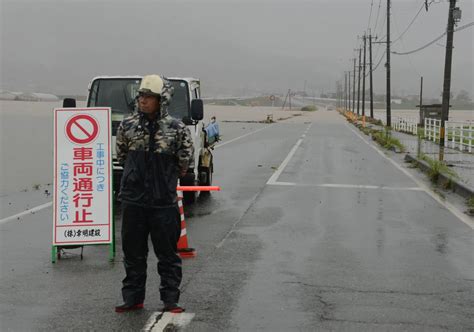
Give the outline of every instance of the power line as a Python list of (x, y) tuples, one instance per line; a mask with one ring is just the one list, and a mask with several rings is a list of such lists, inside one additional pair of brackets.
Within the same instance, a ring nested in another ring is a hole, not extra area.
[[(411, 51), (407, 52), (391, 52), (392, 54), (399, 55), (407, 55), (415, 53), (420, 51), (430, 46), (438, 41), (444, 37), (447, 33), (448, 32), (444, 32), (442, 35), (430, 42), (423, 46)], [(465, 29), (469, 27), (474, 26), (474, 22), (472, 22), (453, 30), (455, 31), (453, 32), (457, 32)]]
[(379, 0), (379, 3), (377, 13), (376, 19), (373, 31), (374, 31), (375, 34), (376, 32), (376, 31), (378, 23), (379, 16), (380, 12), (381, 4), (381, 0)]
[(416, 20), (421, 12), (425, 6), (424, 2), (415, 16), (407, 27), (401, 34), (401, 35), (394, 40), (392, 41), (392, 45), (403, 37), (407, 31), (408, 31)]
[(382, 24), (379, 26), (381, 27), (380, 34), (383, 32), (386, 27), (385, 24), (387, 18), (386, 15), (382, 15), (383, 17)]
[[(418, 75), (419, 76), (421, 77), (422, 76), (419, 72), (415, 65), (414, 65), (410, 56), (408, 56), (408, 61), (410, 65), (413, 69)], [(402, 45), (402, 48), (405, 49), (406, 49), (405, 44), (403, 38), (401, 41)]]
[[(386, 15), (383, 15), (383, 21), (382, 21), (380, 33), (377, 33), (377, 35), (382, 35), (382, 32), (383, 32), (385, 27), (386, 19), (387, 18)], [(383, 35), (384, 36), (378, 39), (382, 40), (385, 39), (387, 35), (386, 33), (385, 35)]]
[(367, 30), (369, 30), (371, 21), (372, 14), (373, 8), (373, 0), (371, 2), (370, 13), (368, 23)]
[[(406, 29), (400, 36), (397, 40), (401, 40), (400, 41), (402, 45), (402, 50), (405, 51), (406, 49), (405, 42), (403, 38), (402, 38), (404, 33), (408, 30)], [(416, 67), (413, 64), (409, 55), (408, 57), (408, 62), (415, 72), (417, 72), (418, 76), (422, 76), (418, 71)], [(393, 18), (394, 26), (398, 33), (399, 33), (398, 25), (395, 16)], [(418, 13), (419, 14), (420, 10)], [(414, 22), (413, 20), (412, 22)], [(393, 42), (392, 43), (393, 45)]]
[[(386, 17), (387, 16), (383, 15), (383, 21), (382, 21), (380, 33), (375, 29), (377, 29), (377, 25), (375, 26), (374, 31), (375, 36), (378, 36), (382, 34), (384, 28)], [(379, 42), (376, 49), (374, 58), (377, 58), (379, 54), (381, 45)], [(381, 0), (379, 2), (379, 10), (381, 5)], [(385, 38), (385, 36), (382, 38), (380, 38), (376, 37), (380, 40), (384, 38)]]
[(378, 68), (382, 61), (386, 53), (386, 51), (384, 51), (384, 52), (379, 60), (377, 64), (373, 69), (372, 71), (375, 72), (377, 68)]

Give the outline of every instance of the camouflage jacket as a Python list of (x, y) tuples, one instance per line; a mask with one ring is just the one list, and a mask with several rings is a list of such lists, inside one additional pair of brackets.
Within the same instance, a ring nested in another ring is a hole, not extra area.
[(193, 159), (194, 151), (191, 134), (188, 128), (180, 121), (168, 115), (165, 110), (158, 119), (151, 120), (143, 113), (137, 112), (123, 120), (117, 131), (116, 142), (117, 157), (118, 161), (124, 168), (119, 196), (123, 202), (148, 207), (165, 207), (174, 205), (177, 201), (176, 188), (179, 175), (186, 172)]

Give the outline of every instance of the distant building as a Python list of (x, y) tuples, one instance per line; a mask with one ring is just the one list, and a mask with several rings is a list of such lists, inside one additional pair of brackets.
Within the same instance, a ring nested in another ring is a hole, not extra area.
[(58, 96), (52, 94), (40, 93), (34, 93), (33, 95), (39, 98), (40, 98), (41, 101), (56, 101), (60, 100)]
[(409, 95), (405, 97), (405, 100), (413, 101), (418, 102), (420, 98), (420, 96), (418, 95)]
[(13, 92), (7, 91), (3, 90), (5, 91), (0, 91), (0, 100), (6, 100), (29, 101), (57, 101), (60, 99), (56, 96), (51, 94), (41, 93), (35, 93)]
[(0, 91), (0, 100), (15, 100), (17, 97), (19, 93), (15, 93), (8, 91)]

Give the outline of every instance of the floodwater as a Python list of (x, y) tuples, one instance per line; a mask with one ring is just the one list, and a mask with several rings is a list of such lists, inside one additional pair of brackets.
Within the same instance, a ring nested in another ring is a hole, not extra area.
[[(23, 191), (32, 191), (40, 185), (44, 186), (52, 183), (53, 166), (52, 162), (53, 150), (52, 144), (53, 126), (53, 108), (62, 106), (62, 101), (48, 102), (0, 101), (0, 195)], [(271, 114), (276, 121), (288, 118), (287, 122), (304, 121), (306, 117), (311, 115), (305, 112), (293, 111), (285, 111), (277, 107), (252, 107), (205, 105), (205, 115), (204, 122), (208, 122), (211, 116), (216, 116), (219, 122), (228, 121), (263, 121)], [(450, 120), (457, 121), (474, 121), (474, 111), (464, 111), (450, 110)], [(392, 116), (418, 118), (418, 110), (392, 110)], [(384, 120), (385, 116), (385, 110), (375, 109), (375, 117)], [(78, 107), (86, 106), (84, 102), (79, 102)], [(327, 112), (322, 108), (320, 112)]]
[[(5, 101), (0, 99), (0, 196), (23, 191), (33, 191), (40, 186), (46, 186), (52, 182), (53, 170), (53, 108), (62, 107), (62, 101), (46, 102)], [(216, 116), (218, 121), (263, 121), (271, 114), (275, 120), (286, 119), (290, 122), (295, 121), (304, 121), (305, 116), (301, 116), (303, 112), (294, 112), (284, 111), (276, 107), (253, 107), (205, 105), (205, 123), (209, 122), (211, 116)], [(78, 102), (78, 107), (84, 107), (86, 102)]]

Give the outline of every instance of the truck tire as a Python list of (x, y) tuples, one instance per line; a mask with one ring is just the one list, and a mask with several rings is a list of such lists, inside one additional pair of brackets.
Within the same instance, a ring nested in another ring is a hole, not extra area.
[(200, 185), (203, 186), (210, 186), (212, 185), (213, 173), (213, 167), (212, 162), (210, 166), (211, 167), (202, 167), (200, 171)]
[(183, 198), (184, 204), (189, 205), (194, 204), (196, 200), (197, 194), (197, 192), (193, 192), (195, 191), (191, 192), (183, 192)]
[(207, 176), (208, 182), (207, 180), (206, 186), (211, 186), (213, 181), (213, 160), (211, 159), (210, 167), (208, 168), (208, 172)]
[[(200, 170), (200, 175), (199, 177), (200, 181), (200, 185), (205, 186), (210, 186), (212, 185), (213, 177), (213, 161), (212, 158), (209, 167), (201, 167)], [(203, 191), (199, 193), (201, 194), (199, 195), (206, 196), (210, 195), (210, 191)]]
[[(183, 186), (196, 186), (197, 184), (196, 180), (195, 179), (194, 173), (187, 173), (184, 177), (180, 179), (180, 185)], [(191, 192), (183, 192), (183, 198), (184, 204), (191, 204), (195, 203), (197, 196), (197, 192), (193, 191)]]

